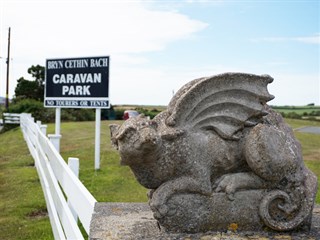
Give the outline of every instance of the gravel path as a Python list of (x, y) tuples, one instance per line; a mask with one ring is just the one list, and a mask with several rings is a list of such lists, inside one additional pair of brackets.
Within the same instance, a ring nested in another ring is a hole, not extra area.
[(294, 130), (301, 132), (311, 133), (316, 134), (320, 134), (320, 127), (308, 126), (304, 126), (306, 127), (302, 127)]

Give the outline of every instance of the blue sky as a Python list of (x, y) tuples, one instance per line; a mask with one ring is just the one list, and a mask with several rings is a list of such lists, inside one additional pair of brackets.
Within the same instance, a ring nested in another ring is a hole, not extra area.
[(23, 76), (28, 79), (27, 68), (37, 64), (45, 65), (45, 58), (55, 58), (109, 55), (111, 59), (110, 70), (110, 96), (112, 104), (166, 105), (177, 90), (184, 84), (193, 79), (225, 72), (242, 72), (258, 74), (268, 74), (275, 78), (268, 91), (276, 97), (269, 104), (278, 105), (303, 105), (311, 103), (320, 104), (320, 1), (258, 1), (196, 1), (74, 1), (70, 0), (64, 1), (25, 1), (3, 0), (0, 4), (0, 30), (1, 34), (0, 51), (1, 60), (0, 85), (0, 95), (4, 96), (5, 68), (5, 56), (8, 26), (12, 28), (12, 62), (10, 78), (10, 96), (14, 94), (15, 80)]

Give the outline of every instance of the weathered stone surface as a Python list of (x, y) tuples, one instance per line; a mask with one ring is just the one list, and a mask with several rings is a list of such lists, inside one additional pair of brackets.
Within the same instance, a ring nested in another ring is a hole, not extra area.
[(90, 226), (90, 234), (89, 238), (93, 240), (112, 239), (142, 239), (146, 237), (151, 237), (159, 232), (159, 228), (156, 221), (153, 217), (152, 213), (148, 205), (144, 203), (96, 203)]
[(171, 215), (164, 218), (158, 218), (159, 223), (168, 231), (173, 232), (204, 232), (212, 230), (219, 231), (223, 231), (234, 228), (239, 231), (246, 230), (263, 230), (264, 225), (260, 218), (258, 206), (265, 193), (260, 190), (252, 190), (248, 191), (236, 192), (234, 201), (230, 201), (225, 193), (215, 193), (210, 196), (197, 195), (193, 194), (175, 195), (167, 201), (174, 214)]
[(121, 163), (130, 167), (140, 184), (151, 190), (149, 194), (149, 204), (160, 225), (168, 231), (194, 233), (215, 230), (227, 230), (231, 227), (241, 230), (259, 230), (267, 228), (279, 231), (304, 230), (310, 228), (310, 222), (317, 186), (316, 176), (306, 168), (303, 162), (300, 143), (295, 139), (292, 129), (283, 120), (281, 116), (268, 107), (266, 103), (274, 97), (268, 93), (267, 85), (274, 80), (268, 75), (261, 76), (238, 73), (228, 73), (210, 77), (193, 80), (179, 90), (168, 105), (168, 109), (151, 120), (141, 116), (127, 120), (122, 126), (110, 125), (113, 145), (120, 151)]
[(153, 218), (153, 214), (147, 203), (96, 203), (95, 210), (91, 224), (89, 238), (91, 240), (128, 240), (147, 239), (154, 240), (158, 239), (165, 240), (234, 240), (273, 240), (277, 239), (298, 240), (316, 240), (320, 239), (320, 207), (318, 204), (314, 209), (314, 211), (310, 233), (300, 232), (280, 233), (272, 231), (265, 232), (251, 231), (240, 231), (236, 225), (230, 226), (230, 229), (226, 231), (221, 231), (190, 234), (186, 233), (168, 233), (158, 227), (157, 221)]

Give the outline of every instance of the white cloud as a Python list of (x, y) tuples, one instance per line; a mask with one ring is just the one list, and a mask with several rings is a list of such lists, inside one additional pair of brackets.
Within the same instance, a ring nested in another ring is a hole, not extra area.
[(314, 103), (319, 105), (320, 101), (320, 80), (318, 74), (298, 74), (292, 75), (294, 74), (278, 73), (280, 74), (274, 73), (272, 77), (274, 77), (274, 81), (269, 88), (269, 92), (275, 96), (275, 99), (270, 102), (270, 104), (279, 105), (306, 105), (310, 103)]
[[(34, 64), (44, 65), (47, 58), (54, 58), (110, 55), (113, 69), (117, 68), (126, 73), (125, 66), (142, 64), (148, 62), (147, 57), (140, 55), (143, 53), (164, 50), (170, 43), (190, 38), (193, 34), (206, 28), (207, 24), (174, 11), (150, 9), (142, 1), (67, 1), (53, 1), (49, 0), (41, 1), (24, 1), (6, 0), (0, 6), (0, 21), (1, 41), (0, 51), (2, 55), (5, 51), (3, 44), (7, 42), (7, 29), (11, 26), (11, 55), (13, 59), (11, 70), (11, 79), (15, 80), (22, 76), (26, 76), (27, 69)], [(0, 58), (1, 68), (0, 85), (2, 81), (5, 64)], [(10, 94), (12, 97), (15, 86), (15, 81), (10, 86)], [(4, 86), (0, 86), (0, 95), (4, 96)]]
[(225, 2), (225, 0), (185, 0), (186, 3), (197, 4), (221, 4)]
[[(112, 53), (137, 53), (162, 50), (171, 42), (185, 38), (207, 26), (205, 23), (191, 19), (184, 15), (175, 12), (148, 10), (140, 2), (114, 1), (81, 1), (77, 2), (69, 1), (58, 2), (46, 1), (41, 1), (31, 4), (27, 1), (19, 2), (12, 1), (8, 1), (4, 7), (4, 25), (13, 27), (13, 43), (17, 38), (17, 47), (20, 54), (26, 51), (26, 45), (22, 43), (28, 43), (48, 53), (63, 52), (67, 54), (72, 54), (84, 52), (101, 51)], [(36, 49), (30, 49), (31, 52)]]
[(292, 37), (271, 37), (259, 38), (251, 39), (252, 42), (289, 42), (287, 41), (299, 42), (309, 44), (320, 44), (320, 33), (318, 33), (312, 36), (308, 36)]
[(175, 92), (186, 83), (191, 80), (201, 77), (219, 74), (227, 72), (239, 72), (250, 73), (260, 75), (267, 74), (271, 76), (274, 80), (268, 87), (270, 93), (276, 97), (268, 103), (271, 105), (305, 105), (311, 103), (320, 104), (320, 78), (318, 72), (312, 73), (296, 73), (294, 74), (274, 67), (278, 65), (286, 64), (286, 62), (272, 62), (264, 64), (253, 64), (249, 65), (240, 63), (236, 64), (222, 65), (205, 65), (200, 68), (194, 68), (184, 72), (180, 71), (176, 74), (171, 76), (175, 81), (169, 85), (174, 87)]
[(293, 39), (293, 40), (305, 43), (314, 44), (320, 44), (320, 33), (318, 33), (318, 34), (314, 36), (302, 37), (297, 37)]
[[(320, 80), (318, 74), (291, 74), (286, 72), (275, 70), (273, 66), (260, 65), (250, 66), (240, 65), (205, 65), (188, 69), (176, 67), (164, 69), (160, 68), (156, 70), (155, 69), (135, 68), (128, 68), (126, 72), (114, 71), (111, 79), (116, 79), (120, 82), (116, 83), (111, 81), (111, 85), (118, 84), (124, 87), (113, 88), (112, 94), (113, 104), (122, 104), (130, 102), (134, 104), (166, 105), (170, 102), (173, 92), (177, 92), (183, 85), (192, 80), (201, 77), (214, 75), (229, 72), (239, 72), (250, 73), (259, 75), (268, 74), (275, 79), (268, 87), (270, 94), (274, 95), (275, 99), (268, 103), (271, 105), (302, 105), (312, 103), (319, 105), (320, 101)], [(127, 76), (131, 76), (129, 79)]]

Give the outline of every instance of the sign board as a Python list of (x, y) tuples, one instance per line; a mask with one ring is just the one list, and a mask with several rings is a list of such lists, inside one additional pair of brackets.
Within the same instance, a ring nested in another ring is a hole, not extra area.
[(57, 59), (46, 59), (46, 71), (45, 92), (44, 107), (72, 108), (110, 108), (109, 95), (109, 56), (103, 56), (101, 57), (87, 57), (79, 58)]

